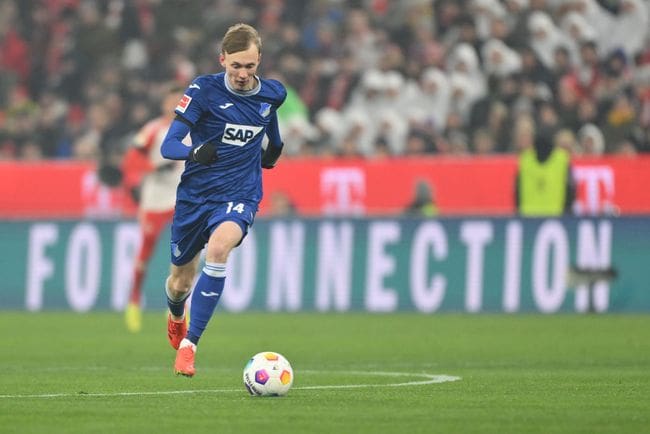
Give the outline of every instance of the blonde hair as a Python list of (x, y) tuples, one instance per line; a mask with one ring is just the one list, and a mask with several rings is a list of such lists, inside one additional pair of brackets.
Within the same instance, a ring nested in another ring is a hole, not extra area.
[(224, 36), (222, 43), (222, 54), (229, 54), (247, 50), (253, 43), (258, 48), (258, 52), (261, 52), (262, 45), (260, 36), (255, 28), (247, 24), (240, 23), (234, 25), (229, 28)]

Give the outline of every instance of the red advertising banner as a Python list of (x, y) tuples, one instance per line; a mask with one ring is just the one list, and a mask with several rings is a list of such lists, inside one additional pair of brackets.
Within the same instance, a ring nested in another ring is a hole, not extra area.
[(0, 218), (72, 218), (89, 217), (108, 218), (134, 214), (135, 207), (122, 188), (109, 188), (101, 184), (97, 176), (95, 163), (67, 161), (65, 162), (0, 162)]
[(277, 172), (265, 174), (265, 200), (269, 199), (272, 193), (279, 190), (287, 194), (303, 214), (393, 214), (403, 212), (414, 196), (416, 185), (420, 180), (426, 181), (434, 192), (439, 209), (444, 213), (474, 214), (478, 213), (495, 214), (507, 214), (513, 210), (513, 182), (516, 170), (516, 160), (511, 158), (493, 158), (487, 159), (410, 158), (406, 159), (358, 160), (287, 160), (276, 167)]
[[(402, 212), (414, 196), (416, 182), (426, 180), (434, 191), (441, 215), (468, 215), (472, 214), (505, 215), (514, 213), (514, 185), (517, 169), (517, 158), (513, 156), (500, 157), (387, 159), (375, 161), (325, 160), (286, 160), (265, 177), (266, 202), (274, 191), (283, 191), (290, 197), (300, 212), (308, 214), (378, 214)], [(650, 189), (646, 188), (650, 179), (650, 156), (633, 157), (615, 157), (573, 160), (573, 167), (577, 185), (577, 197), (574, 208), (577, 214), (590, 215), (618, 213), (629, 214), (642, 214), (650, 212)]]
[[(514, 183), (517, 167), (516, 156), (455, 158), (441, 157), (364, 160), (283, 159), (274, 170), (264, 171), (265, 195), (260, 211), (261, 215), (269, 212), (273, 195), (282, 192), (293, 204), (299, 213), (309, 215), (368, 215), (401, 213), (414, 197), (418, 181), (425, 181), (432, 187), (441, 215), (506, 215), (514, 212)], [(122, 188), (109, 188), (101, 184), (97, 178), (94, 164), (83, 162), (50, 162), (34, 163), (0, 162), (0, 218), (63, 218), (132, 216), (136, 208)], [(650, 156), (638, 156), (633, 158), (615, 157), (592, 159), (576, 159), (573, 163), (578, 189), (575, 211), (579, 214), (650, 214)]]

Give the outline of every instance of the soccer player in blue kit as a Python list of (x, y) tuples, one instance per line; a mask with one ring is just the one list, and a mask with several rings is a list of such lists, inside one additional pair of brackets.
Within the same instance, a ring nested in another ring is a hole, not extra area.
[[(175, 109), (176, 116), (161, 147), (161, 153), (166, 158), (174, 160), (187, 160), (178, 189), (171, 236), (171, 269), (165, 285), (169, 310), (168, 323), (168, 340), (177, 351), (174, 369), (175, 373), (190, 377), (195, 374), (194, 360), (198, 342), (208, 323), (223, 291), (226, 272), (226, 263), (229, 253), (242, 242), (254, 220), (262, 194), (262, 168), (274, 168), (283, 146), (279, 131), (276, 111), (286, 98), (286, 91), (281, 82), (259, 78), (256, 74), (261, 58), (261, 40), (255, 28), (245, 24), (238, 24), (229, 28), (223, 39), (219, 60), (226, 72), (198, 77), (189, 86)], [(206, 243), (205, 264), (192, 292), (191, 291), (200, 254)], [(185, 319), (185, 302), (192, 293), (189, 329)], [(190, 149), (181, 142), (189, 132), (193, 145)], [(265, 133), (269, 139), (266, 149), (261, 148)]]

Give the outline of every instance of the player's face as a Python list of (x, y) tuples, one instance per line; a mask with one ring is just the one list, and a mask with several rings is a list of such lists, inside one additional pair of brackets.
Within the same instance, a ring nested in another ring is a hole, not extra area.
[(251, 44), (247, 50), (233, 53), (222, 53), (220, 56), (220, 63), (225, 69), (229, 84), (234, 89), (242, 91), (249, 90), (255, 87), (256, 83), (254, 76), (260, 63), (261, 56), (256, 45)]

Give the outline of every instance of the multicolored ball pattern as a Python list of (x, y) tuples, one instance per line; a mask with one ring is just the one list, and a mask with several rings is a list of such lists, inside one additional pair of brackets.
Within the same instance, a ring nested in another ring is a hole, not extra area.
[(243, 381), (246, 388), (251, 395), (256, 396), (283, 396), (287, 394), (293, 383), (294, 376), (292, 367), (289, 362), (285, 357), (278, 353), (270, 351), (266, 351), (256, 354), (250, 358), (245, 367), (243, 373)]

